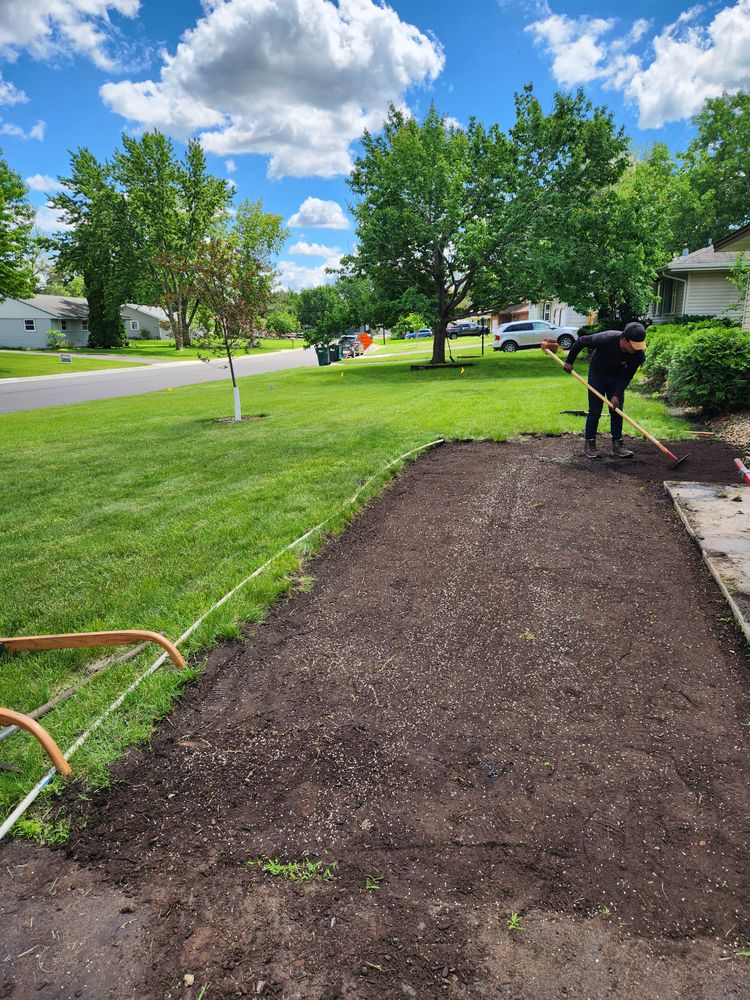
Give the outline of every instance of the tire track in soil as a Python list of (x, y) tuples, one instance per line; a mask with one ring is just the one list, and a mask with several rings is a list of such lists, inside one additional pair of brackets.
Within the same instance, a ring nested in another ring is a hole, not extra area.
[[(746, 664), (736, 630), (721, 622), (727, 610), (661, 491), (662, 465), (647, 454), (631, 465), (581, 461), (569, 439), (537, 439), (523, 443), (447, 445), (411, 466), (311, 563), (314, 590), (284, 600), (249, 639), (212, 652), (203, 677), (155, 734), (151, 747), (132, 751), (113, 768), (118, 784), (86, 803), (68, 799), (78, 823), (68, 850), (53, 852), (14, 843), (3, 858), (17, 877), (1, 905), (14, 919), (7, 950), (20, 956), (31, 916), (40, 934), (52, 917), (43, 903), (54, 876), (58, 944), (43, 954), (44, 973), (18, 959), (1, 967), (0, 995), (194, 997), (208, 981), (207, 999), (263, 994), (288, 998), (498, 996), (527, 1000), (594, 997), (740, 1000), (743, 968), (729, 957), (732, 943), (750, 935), (745, 858), (749, 807), (740, 722), (750, 716)], [(268, 879), (243, 862), (262, 855), (300, 858), (304, 852), (338, 863), (335, 882), (298, 887)], [(690, 442), (695, 456), (680, 475), (734, 482), (730, 454), (722, 445)], [(512, 936), (505, 927), (510, 912), (522, 912), (525, 931)], [(367, 875), (382, 877), (379, 890), (364, 890)], [(92, 936), (89, 925), (97, 916), (106, 932)]]

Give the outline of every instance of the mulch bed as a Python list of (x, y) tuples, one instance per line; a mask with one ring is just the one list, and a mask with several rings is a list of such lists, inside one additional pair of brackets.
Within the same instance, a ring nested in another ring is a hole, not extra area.
[[(75, 829), (68, 847), (55, 851), (14, 842), (2, 850), (0, 997), (198, 997), (268, 996), (290, 998), (504, 997), (520, 1000), (575, 998), (741, 1000), (749, 965), (735, 953), (750, 936), (747, 860), (750, 808), (742, 723), (750, 719), (750, 689), (744, 643), (661, 487), (664, 477), (735, 483), (731, 448), (704, 440), (670, 445), (693, 456), (671, 475), (659, 455), (640, 443), (635, 461), (588, 463), (570, 437), (507, 444), (477, 443), (436, 448), (409, 468), (309, 565), (315, 586), (280, 603), (247, 642), (227, 645), (209, 655), (205, 671), (146, 747), (130, 752), (114, 769), (116, 785), (83, 801), (69, 797)], [(298, 861), (306, 855), (336, 864), (333, 881), (301, 885), (273, 878), (244, 862), (266, 856)], [(524, 931), (508, 931), (510, 913), (519, 913)]]

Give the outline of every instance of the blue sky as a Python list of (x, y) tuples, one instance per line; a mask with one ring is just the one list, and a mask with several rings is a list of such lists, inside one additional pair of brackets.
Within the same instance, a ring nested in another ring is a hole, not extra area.
[(348, 196), (344, 178), (362, 126), (377, 127), (389, 100), (421, 114), (433, 99), (441, 112), (462, 123), (472, 115), (507, 127), (512, 121), (514, 92), (530, 81), (547, 105), (554, 90), (583, 85), (595, 103), (606, 103), (639, 146), (661, 139), (679, 151), (692, 134), (689, 119), (705, 98), (725, 90), (750, 89), (750, 0), (729, 0), (696, 5), (670, 0), (632, 0), (626, 7), (608, 0), (467, 0), (461, 5), (440, 0), (337, 0), (0, 0), (0, 143), (11, 165), (29, 180), (41, 228), (54, 228), (55, 220), (44, 206), (50, 178), (66, 173), (69, 149), (85, 145), (103, 159), (109, 156), (123, 132), (158, 126), (181, 143), (190, 135), (200, 135), (213, 171), (237, 183), (237, 198), (263, 198), (265, 206), (293, 222), (292, 236), (279, 264), (284, 282), (295, 288), (319, 282), (328, 264), (352, 247), (352, 232), (344, 213)]

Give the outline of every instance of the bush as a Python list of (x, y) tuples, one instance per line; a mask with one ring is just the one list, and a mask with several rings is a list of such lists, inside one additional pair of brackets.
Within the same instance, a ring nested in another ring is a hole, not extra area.
[(65, 350), (70, 346), (63, 332), (50, 329), (47, 333), (47, 343), (49, 349), (56, 350)]
[(674, 353), (695, 335), (696, 331), (687, 325), (666, 325), (660, 326), (653, 326), (648, 329), (646, 358), (643, 368), (644, 375), (655, 389), (661, 389), (665, 385)]
[(673, 350), (669, 364), (666, 390), (669, 401), (677, 404), (699, 407), (706, 416), (750, 407), (750, 334), (736, 328), (728, 329), (724, 327), (700, 331)]

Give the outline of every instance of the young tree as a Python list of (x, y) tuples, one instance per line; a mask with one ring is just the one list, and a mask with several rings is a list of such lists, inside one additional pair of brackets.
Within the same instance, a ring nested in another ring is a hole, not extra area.
[(266, 318), (266, 326), (268, 331), (272, 336), (279, 337), (289, 336), (298, 330), (298, 321), (295, 315), (291, 313), (278, 310), (274, 310), (269, 312)]
[(318, 346), (327, 344), (345, 329), (347, 316), (344, 303), (338, 291), (331, 285), (323, 285), (303, 290), (300, 294), (299, 307), (299, 318), (306, 345)]
[(626, 144), (623, 134), (615, 131), (611, 116), (602, 109), (593, 109), (582, 93), (555, 96), (553, 111), (546, 116), (529, 86), (516, 99), (516, 123), (508, 134), (472, 119), (466, 130), (447, 126), (433, 106), (422, 123), (392, 108), (380, 136), (363, 135), (363, 155), (358, 159), (348, 184), (358, 199), (353, 209), (357, 222), (358, 252), (344, 262), (351, 273), (368, 276), (381, 303), (389, 303), (394, 316), (415, 310), (430, 318), (434, 334), (432, 364), (444, 364), (446, 329), (450, 319), (533, 295), (545, 288), (548, 249), (564, 237), (571, 213), (586, 205), (598, 190), (615, 182), (624, 169)]
[(234, 420), (241, 421), (241, 405), (234, 364), (234, 356), (251, 348), (255, 340), (255, 327), (268, 301), (274, 276), (271, 261), (272, 255), (280, 249), (286, 237), (280, 216), (262, 212), (262, 202), (246, 202), (239, 212), (234, 229), (213, 234), (199, 248), (194, 269), (194, 288), (196, 297), (211, 314), (213, 328), (204, 333), (199, 344), (200, 348), (227, 356), (233, 386)]
[(159, 303), (167, 314), (177, 350), (191, 343), (191, 331), (199, 303), (196, 293), (195, 265), (203, 244), (224, 220), (232, 195), (227, 182), (208, 173), (205, 156), (199, 142), (189, 141), (183, 161), (176, 159), (173, 144), (162, 134), (155, 131), (136, 137), (123, 136), (123, 147), (114, 157), (113, 174), (120, 187), (127, 193), (128, 207), (145, 268), (139, 295), (143, 301)]
[(64, 188), (52, 197), (52, 203), (59, 211), (64, 222), (73, 227), (48, 239), (48, 246), (57, 253), (57, 268), (71, 280), (76, 275), (83, 277), (89, 306), (89, 342), (91, 346), (104, 348), (120, 346), (125, 343), (125, 333), (121, 315), (121, 306), (130, 299), (141, 275), (141, 263), (125, 197), (112, 183), (108, 164), (99, 162), (88, 149), (83, 148), (71, 154), (71, 175), (63, 180)]
[(34, 242), (32, 236), (34, 213), (28, 201), (26, 188), (21, 176), (10, 168), (0, 151), (0, 301), (8, 297), (23, 298), (33, 294), (34, 286), (33, 260), (34, 256)]
[(394, 323), (392, 329), (392, 334), (395, 339), (403, 339), (407, 333), (413, 332), (425, 328), (425, 322), (423, 318), (420, 314), (411, 312), (407, 314)]

